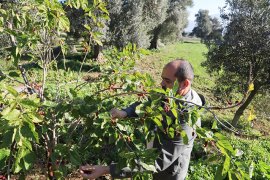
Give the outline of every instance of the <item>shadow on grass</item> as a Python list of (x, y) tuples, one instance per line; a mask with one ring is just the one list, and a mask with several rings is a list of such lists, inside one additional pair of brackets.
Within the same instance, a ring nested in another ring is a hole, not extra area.
[[(66, 60), (64, 65), (64, 60), (58, 60), (57, 63), (58, 68), (61, 69), (65, 70), (66, 67), (66, 70), (69, 69), (73, 71), (79, 71), (81, 67), (81, 64), (82, 66), (82, 71), (84, 72), (88, 72), (90, 69), (93, 72), (100, 72), (100, 69), (98, 65), (91, 65), (88, 63), (84, 63), (83, 66), (82, 63), (83, 62), (79, 59), (80, 60), (75, 60), (75, 58), (71, 60)], [(25, 62), (21, 64), (23, 68), (27, 71), (31, 69), (41, 70), (43, 68), (36, 62)]]
[(199, 41), (183, 41), (184, 43), (195, 44), (199, 44), (201, 42)]
[(61, 69), (65, 70), (66, 69), (64, 68), (69, 69), (73, 71), (78, 71), (82, 68), (81, 70), (84, 72), (89, 72), (87, 71), (91, 70), (91, 72), (100, 72), (100, 67), (98, 65), (94, 65), (84, 64), (82, 66), (82, 62), (78, 60), (66, 60), (64, 63), (64, 60), (60, 60), (57, 65), (59, 69)]
[(21, 65), (23, 69), (24, 68), (27, 72), (29, 69), (38, 69), (36, 70), (41, 69), (43, 68), (39, 66), (37, 62), (26, 62)]

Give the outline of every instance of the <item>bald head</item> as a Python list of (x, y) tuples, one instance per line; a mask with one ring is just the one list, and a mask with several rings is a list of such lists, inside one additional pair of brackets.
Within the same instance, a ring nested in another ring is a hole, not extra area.
[(192, 65), (187, 61), (182, 59), (178, 59), (173, 61), (172, 61), (165, 65), (164, 69), (166, 68), (170, 68), (174, 73), (175, 76), (179, 82), (181, 82), (187, 79), (191, 81), (194, 79), (194, 74)]

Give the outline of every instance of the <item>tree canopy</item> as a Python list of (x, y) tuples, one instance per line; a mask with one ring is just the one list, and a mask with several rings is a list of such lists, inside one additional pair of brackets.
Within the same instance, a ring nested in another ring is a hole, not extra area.
[(226, 89), (230, 92), (233, 90), (239, 90), (242, 92), (246, 92), (249, 84), (255, 85), (253, 91), (248, 96), (246, 100), (237, 111), (233, 120), (233, 124), (236, 125), (239, 119), (256, 94), (265, 91), (269, 91), (270, 85), (270, 38), (270, 4), (268, 0), (227, 0), (227, 10), (223, 11), (222, 18), (227, 24), (224, 34), (224, 39), (220, 44), (216, 44), (209, 49), (209, 53), (207, 55), (207, 60), (205, 64), (209, 72), (217, 72), (221, 74), (220, 80), (226, 85)]
[[(162, 40), (164, 42), (179, 40), (183, 31), (187, 24), (187, 7), (192, 6), (192, 0), (152, 0), (146, 1), (142, 0), (136, 1), (123, 1), (119, 0), (113, 1), (106, 0), (107, 8), (109, 12), (110, 20), (105, 23), (102, 32), (105, 38), (103, 38), (104, 43), (110, 45), (114, 45), (121, 48), (131, 42), (135, 44), (139, 47), (148, 48), (157, 48), (157, 44), (158, 40)], [(81, 34), (82, 26), (85, 20), (81, 20), (82, 10), (67, 9), (70, 13), (69, 18), (71, 22), (71, 31), (76, 35)], [(75, 14), (79, 14), (79, 16), (75, 16)]]

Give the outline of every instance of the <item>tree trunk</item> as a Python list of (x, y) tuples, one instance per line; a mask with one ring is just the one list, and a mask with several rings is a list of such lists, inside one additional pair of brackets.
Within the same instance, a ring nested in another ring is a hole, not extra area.
[(158, 40), (161, 27), (160, 24), (157, 28), (156, 26), (156, 29), (153, 30), (153, 37), (150, 43), (150, 45), (149, 49), (157, 49), (158, 47)]
[(93, 50), (93, 54), (92, 58), (97, 59), (101, 50), (101, 46), (97, 44), (95, 46), (94, 44)]
[(243, 114), (244, 111), (248, 106), (251, 102), (258, 91), (259, 89), (259, 87), (256, 88), (252, 91), (251, 92), (247, 99), (246, 100), (237, 110), (232, 121), (232, 125), (235, 126), (236, 126), (240, 118)]

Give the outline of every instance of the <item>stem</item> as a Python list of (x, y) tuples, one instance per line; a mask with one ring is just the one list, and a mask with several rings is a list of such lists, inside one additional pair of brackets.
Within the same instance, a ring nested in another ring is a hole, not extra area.
[(10, 148), (10, 154), (8, 162), (8, 169), (7, 170), (8, 180), (10, 180), (11, 166), (12, 155), (13, 149), (14, 149), (16, 145), (16, 141), (13, 141), (13, 142)]
[(42, 80), (42, 84), (40, 92), (40, 98), (43, 103), (44, 100), (44, 92), (46, 81), (47, 71), (47, 67), (45, 66), (47, 66), (46, 62), (43, 61), (43, 69)]
[[(75, 89), (77, 88), (79, 80), (80, 74), (82, 70), (82, 67), (85, 62), (86, 58), (89, 53), (89, 52), (88, 48), (84, 56), (83, 62), (82, 62), (79, 70), (78, 75), (77, 81)], [(91, 38), (91, 37), (90, 35), (89, 42), (87, 45), (90, 46)]]

